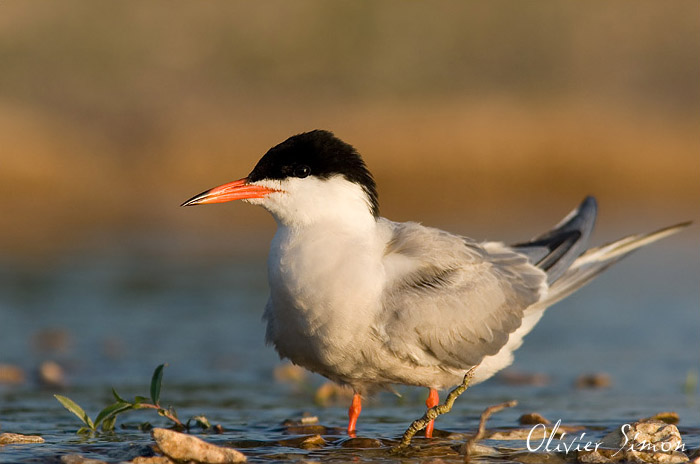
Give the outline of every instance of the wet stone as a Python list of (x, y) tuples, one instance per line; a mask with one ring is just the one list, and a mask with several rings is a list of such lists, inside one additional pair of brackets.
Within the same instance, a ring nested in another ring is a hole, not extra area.
[[(469, 446), (470, 457), (486, 456), (494, 457), (503, 455), (495, 448), (478, 442), (476, 443), (471, 443)], [(460, 454), (464, 454), (466, 451), (466, 447), (463, 445), (460, 449)]]
[(39, 366), (38, 375), (39, 382), (45, 387), (62, 388), (67, 385), (66, 377), (63, 368), (57, 363), (53, 361), (45, 361)]
[(324, 435), (329, 434), (329, 429), (322, 425), (296, 425), (292, 426), (285, 427), (285, 432), (289, 434), (298, 435)]
[[(282, 422), (282, 425), (285, 427), (297, 426), (312, 425), (316, 425), (320, 422), (317, 416), (305, 415), (298, 419), (287, 419)], [(307, 414), (309, 413), (304, 413)]]
[(539, 373), (531, 373), (508, 370), (501, 373), (496, 378), (503, 384), (515, 386), (546, 386), (551, 382), (549, 377), (545, 374)]
[(286, 440), (279, 441), (279, 445), (284, 446), (305, 449), (314, 449), (321, 448), (326, 445), (326, 441), (321, 437), (323, 436), (316, 434), (318, 435), (307, 436)]
[(138, 457), (129, 462), (131, 464), (176, 464), (176, 462), (165, 456), (154, 456), (152, 457)]
[(547, 419), (541, 415), (533, 412), (534, 413), (525, 414), (521, 415), (519, 419), (519, 424), (524, 425), (530, 425), (543, 424), (548, 425), (552, 423)]
[(510, 460), (525, 464), (563, 464), (567, 462), (567, 460), (557, 453), (543, 453), (521, 452), (519, 453), (515, 453), (508, 456), (508, 460)]
[(161, 452), (172, 459), (178, 461), (194, 461), (207, 464), (221, 464), (245, 462), (247, 457), (233, 448), (228, 448), (215, 445), (206, 442), (196, 437), (166, 429), (158, 428), (154, 428), (152, 434)]
[(640, 421), (630, 425), (626, 424), (605, 436), (601, 442), (601, 447), (595, 451), (582, 451), (578, 453), (578, 463), (614, 463), (621, 462), (644, 463), (679, 463), (688, 461), (688, 457), (681, 451), (683, 446), (682, 438), (676, 426), (657, 420)]
[(341, 447), (346, 448), (360, 449), (379, 448), (383, 446), (379, 440), (371, 438), (358, 437), (356, 438), (351, 438), (345, 441), (341, 445)]
[(584, 429), (583, 427), (577, 426), (564, 426), (556, 424), (555, 427), (547, 427), (543, 426), (524, 428), (518, 428), (509, 430), (495, 431), (490, 434), (487, 434), (486, 438), (494, 440), (504, 440), (502, 441), (515, 440), (541, 440), (552, 435), (555, 438), (560, 438), (564, 433), (571, 434)]
[(590, 374), (586, 374), (579, 376), (575, 382), (575, 387), (579, 389), (594, 389), (607, 388), (611, 387), (612, 383), (610, 375), (606, 373), (594, 373)]
[(20, 368), (16, 366), (7, 364), (0, 364), (0, 384), (13, 385), (21, 384), (25, 382), (25, 376), (24, 371)]
[(64, 354), (69, 352), (73, 343), (73, 338), (70, 332), (61, 328), (47, 328), (36, 332), (33, 337), (33, 344), (35, 349), (40, 352), (53, 354), (60, 353)]
[(336, 384), (332, 382), (326, 382), (318, 388), (314, 396), (314, 402), (319, 405), (324, 406), (329, 406), (332, 402), (341, 400), (342, 401), (349, 400), (353, 397), (353, 393), (351, 389)]
[(300, 384), (306, 382), (308, 375), (308, 371), (301, 367), (291, 364), (283, 364), (274, 368), (273, 375), (277, 382), (285, 383)]
[(81, 455), (77, 454), (69, 454), (61, 457), (61, 463), (64, 464), (106, 464), (106, 462), (101, 460), (86, 458)]
[(678, 413), (671, 411), (665, 411), (667, 412), (662, 412), (655, 414), (655, 415), (645, 419), (642, 419), (641, 422), (656, 420), (664, 422), (668, 424), (678, 424), (680, 420)]
[(0, 436), (0, 445), (13, 444), (31, 444), (44, 443), (44, 439), (42, 437), (34, 435), (27, 435), (12, 433), (2, 433)]

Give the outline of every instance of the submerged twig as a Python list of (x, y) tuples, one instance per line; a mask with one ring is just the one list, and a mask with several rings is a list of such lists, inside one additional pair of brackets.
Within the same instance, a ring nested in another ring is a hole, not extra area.
[(419, 419), (415, 420), (404, 433), (400, 443), (391, 450), (394, 454), (402, 451), (409, 447), (412, 439), (415, 434), (426, 427), (428, 423), (436, 418), (440, 415), (450, 412), (455, 401), (469, 386), (469, 384), (478, 366), (474, 366), (467, 371), (461, 384), (452, 390), (447, 396), (443, 403), (428, 409), (424, 415)]
[(492, 414), (497, 412), (503, 409), (516, 406), (518, 401), (514, 400), (487, 407), (483, 412), (481, 416), (478, 428), (477, 433), (472, 437), (463, 445), (462, 450), (465, 454), (464, 461), (469, 463), (470, 456), (473, 452), (475, 446), (477, 442), (484, 438), (486, 431), (486, 423)]

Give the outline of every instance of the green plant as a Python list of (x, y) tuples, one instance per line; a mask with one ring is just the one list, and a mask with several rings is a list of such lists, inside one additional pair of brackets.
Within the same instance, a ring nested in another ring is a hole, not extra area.
[(198, 416), (189, 420), (184, 425), (178, 418), (175, 409), (170, 406), (166, 409), (160, 405), (160, 394), (164, 368), (167, 364), (161, 364), (155, 370), (152, 376), (150, 387), (150, 399), (142, 396), (135, 396), (134, 400), (130, 402), (121, 397), (113, 387), (112, 394), (116, 401), (101, 410), (93, 421), (81, 407), (71, 399), (61, 395), (53, 395), (65, 408), (77, 416), (85, 425), (79, 429), (77, 433), (95, 433), (99, 428), (103, 431), (113, 431), (117, 416), (128, 411), (143, 409), (155, 409), (157, 413), (173, 422), (175, 427), (181, 429), (189, 429), (191, 420), (205, 429), (211, 427), (205, 416)]

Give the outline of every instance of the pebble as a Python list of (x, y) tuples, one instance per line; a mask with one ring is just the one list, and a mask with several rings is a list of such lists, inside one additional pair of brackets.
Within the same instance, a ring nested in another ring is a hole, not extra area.
[(43, 386), (53, 388), (64, 388), (67, 384), (66, 377), (63, 368), (57, 363), (53, 361), (43, 361), (39, 367), (38, 374), (39, 381)]
[(643, 421), (647, 421), (656, 420), (664, 422), (668, 424), (675, 424), (679, 423), (680, 419), (678, 413), (671, 411), (662, 412), (655, 414), (655, 415), (645, 419), (640, 420)]
[(321, 448), (326, 445), (326, 442), (321, 435), (317, 434), (316, 435), (306, 436), (294, 438), (292, 439), (282, 440), (277, 443), (281, 446), (284, 446), (305, 449), (314, 449)]
[(382, 443), (379, 440), (370, 438), (359, 437), (357, 438), (351, 438), (343, 442), (341, 446), (344, 448), (362, 449), (377, 448), (382, 447)]
[(531, 373), (508, 370), (501, 373), (497, 376), (497, 379), (504, 384), (516, 386), (546, 386), (551, 382), (550, 378), (545, 374), (539, 373)]
[[(615, 463), (619, 462), (640, 463), (655, 463), (659, 464), (688, 462), (688, 458), (683, 452), (674, 450), (682, 445), (682, 438), (676, 426), (657, 420), (647, 420), (637, 422), (625, 429), (623, 434), (621, 428), (610, 433), (603, 438), (601, 447), (596, 451), (579, 451), (578, 456), (578, 463)], [(648, 449), (650, 444), (653, 449)], [(641, 449), (644, 444), (643, 452)]]
[(524, 425), (533, 425), (540, 424), (549, 425), (552, 423), (548, 419), (537, 413), (531, 413), (527, 414), (522, 414), (519, 419), (519, 424)]
[(44, 443), (44, 439), (42, 437), (34, 435), (27, 435), (12, 433), (2, 433), (0, 436), (0, 445), (13, 444), (23, 444)]
[(73, 336), (68, 330), (60, 328), (48, 328), (37, 331), (33, 336), (33, 344), (36, 350), (41, 353), (60, 354), (64, 354), (70, 352), (73, 344)]
[(334, 401), (350, 399), (353, 397), (353, 392), (350, 388), (344, 387), (329, 381), (321, 385), (316, 391), (314, 396), (314, 400), (317, 405), (324, 406), (328, 406)]
[(325, 435), (329, 433), (329, 429), (322, 425), (291, 425), (285, 427), (285, 432), (289, 434), (296, 435)]
[(153, 428), (152, 435), (160, 450), (163, 454), (176, 461), (194, 461), (206, 464), (222, 464), (246, 462), (246, 456), (232, 448), (222, 447), (208, 443), (196, 437), (182, 433), (162, 428)]
[(610, 375), (606, 373), (594, 373), (590, 374), (585, 374), (578, 377), (575, 382), (575, 387), (579, 389), (592, 389), (607, 388), (611, 387), (612, 383)]
[(61, 457), (61, 463), (64, 464), (106, 464), (106, 462), (101, 460), (86, 458), (81, 455), (77, 454), (69, 454)]
[(555, 438), (560, 438), (564, 433), (571, 434), (584, 429), (582, 426), (574, 426), (558, 425), (555, 431), (553, 427), (518, 428), (504, 431), (497, 431), (487, 434), (486, 438), (494, 440), (501, 440), (505, 441), (512, 440), (527, 440), (528, 436), (532, 440), (539, 440), (551, 436), (553, 432)]
[(0, 384), (15, 385), (24, 383), (26, 378), (23, 370), (17, 366), (6, 364), (0, 364)]
[(299, 384), (306, 382), (308, 377), (308, 372), (302, 367), (287, 363), (275, 367), (273, 371), (273, 376), (277, 382)]
[(151, 457), (138, 457), (129, 462), (131, 464), (176, 464), (176, 462), (165, 456), (153, 456)]
[(542, 453), (520, 452), (519, 453), (515, 453), (508, 456), (508, 460), (515, 461), (524, 464), (563, 464), (567, 462), (565, 458), (556, 453)]

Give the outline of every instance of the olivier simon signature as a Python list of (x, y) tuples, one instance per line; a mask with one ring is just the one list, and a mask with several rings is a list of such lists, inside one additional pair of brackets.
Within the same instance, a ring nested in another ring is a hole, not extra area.
[[(548, 435), (545, 424), (538, 424), (533, 426), (528, 435), (526, 442), (527, 449), (531, 452), (562, 452), (566, 454), (572, 451), (598, 451), (599, 447), (604, 446), (604, 443), (599, 441), (587, 441), (585, 437), (586, 433), (584, 432), (579, 435), (571, 435), (565, 441), (566, 432), (562, 432), (556, 444), (552, 443), (562, 421), (558, 420)], [(629, 433), (632, 428), (631, 424), (623, 424), (620, 429), (624, 441), (612, 456), (624, 451), (651, 452), (660, 452), (669, 453), (673, 451), (678, 451), (685, 452), (685, 443), (678, 444), (666, 441), (662, 442), (654, 443), (644, 440), (638, 441), (639, 431), (630, 436)], [(540, 429), (544, 436), (540, 439), (531, 437)]]

